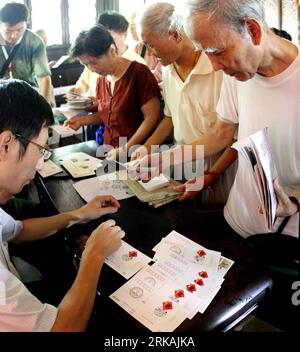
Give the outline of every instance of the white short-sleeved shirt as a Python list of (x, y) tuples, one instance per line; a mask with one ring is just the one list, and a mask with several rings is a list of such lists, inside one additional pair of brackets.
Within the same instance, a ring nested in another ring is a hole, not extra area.
[(215, 72), (206, 54), (202, 52), (198, 61), (184, 83), (179, 76), (173, 64), (163, 68), (163, 94), (165, 101), (165, 115), (171, 117), (174, 128), (174, 137), (177, 144), (189, 144), (193, 142), (201, 136), (209, 131), (217, 119), (216, 108), (220, 93), (223, 75), (221, 71)]
[(57, 308), (47, 304), (43, 304), (35, 297), (29, 291), (20, 280), (17, 272), (9, 258), (7, 242), (15, 238), (22, 228), (22, 223), (15, 220), (0, 208), (0, 332), (45, 332), (50, 331), (57, 317)]
[[(224, 77), (223, 85), (217, 111), (223, 121), (231, 123), (239, 123), (238, 139), (246, 137), (268, 126), (268, 138), (277, 170), (278, 180), (284, 188), (287, 194), (291, 195), (295, 190), (300, 189), (300, 140), (299, 136), (300, 126), (300, 58), (299, 53), (297, 57), (285, 71), (271, 78), (267, 78), (257, 75), (245, 82), (240, 82), (229, 76)], [(248, 172), (245, 162), (241, 156), (236, 177), (229, 196), (224, 212), (225, 218), (234, 230), (245, 237), (257, 233), (267, 233), (268, 229), (263, 216), (259, 211), (260, 204), (258, 196), (255, 192), (253, 181)], [(291, 218), (283, 233), (298, 236), (298, 225), (299, 213)], [(278, 223), (273, 232), (278, 227)]]
[[(216, 108), (220, 94), (223, 76), (221, 71), (215, 72), (206, 54), (202, 52), (195, 66), (184, 83), (177, 73), (174, 64), (164, 67), (162, 72), (163, 78), (163, 94), (165, 102), (164, 114), (172, 119), (174, 130), (174, 137), (177, 144), (190, 144), (209, 131), (213, 126), (217, 118)], [(234, 175), (236, 167), (232, 166), (227, 171), (216, 186), (216, 194), (218, 202), (226, 202)], [(204, 169), (207, 170), (211, 168), (222, 153), (215, 155), (204, 159)], [(207, 202), (208, 196), (205, 191), (202, 196), (202, 201)]]

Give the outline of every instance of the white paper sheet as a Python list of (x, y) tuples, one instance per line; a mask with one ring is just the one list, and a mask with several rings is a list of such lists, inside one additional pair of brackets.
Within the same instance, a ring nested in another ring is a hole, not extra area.
[(38, 171), (39, 174), (44, 178), (57, 174), (63, 171), (61, 167), (60, 167), (50, 160), (48, 160), (44, 162), (44, 165), (42, 170)]
[(105, 263), (124, 277), (128, 279), (134, 275), (146, 265), (152, 261), (152, 259), (136, 249), (130, 245), (123, 241), (122, 242), (121, 247), (115, 252), (110, 256), (105, 259)]
[(77, 178), (95, 175), (95, 172), (97, 168), (102, 166), (102, 161), (89, 155), (85, 153), (73, 153), (61, 159), (60, 160), (62, 166), (67, 169), (67, 171), (71, 174), (73, 178)]
[[(177, 256), (183, 258), (189, 262), (195, 264), (200, 265), (206, 270), (212, 270), (211, 275), (215, 275), (217, 271), (218, 266), (221, 256), (220, 252), (213, 251), (208, 249), (189, 239), (175, 231), (172, 232), (162, 239), (162, 241), (156, 246), (153, 249), (156, 253), (154, 257), (156, 260), (162, 257), (171, 256), (174, 258)], [(200, 252), (203, 251), (202, 255), (198, 255), (202, 253)]]
[(220, 261), (218, 267), (217, 276), (220, 278), (224, 278), (227, 273), (233, 265), (234, 263), (234, 261), (223, 256), (221, 256)]
[(186, 238), (175, 231), (173, 231), (167, 236), (155, 247), (156, 253), (154, 257), (157, 261), (153, 266), (158, 270), (164, 272), (172, 280), (176, 280), (181, 283), (183, 288), (193, 287), (193, 294), (198, 297), (197, 306), (191, 316), (194, 316), (198, 311), (203, 313), (213, 299), (220, 288), (220, 281), (222, 282), (223, 278), (218, 277), (218, 269), (221, 257), (220, 252), (212, 251)]
[[(219, 291), (224, 280), (224, 276), (228, 271), (234, 262), (215, 251), (210, 250), (189, 239), (175, 231), (173, 231), (154, 247), (156, 261), (151, 267), (147, 265), (124, 285), (110, 296), (116, 303), (153, 332), (172, 332), (187, 318), (191, 319), (199, 312), (203, 314)], [(172, 309), (166, 309), (165, 304), (170, 304)]]
[[(193, 310), (196, 303), (196, 298), (191, 294), (187, 292), (183, 298), (175, 298), (175, 293), (179, 288), (178, 283), (170, 280), (159, 272), (149, 266), (145, 266), (142, 270), (138, 272), (135, 276), (109, 297), (113, 300), (136, 319), (153, 332), (172, 332), (190, 315)], [(172, 309), (164, 309), (165, 305), (172, 306)]]
[(221, 288), (221, 284), (223, 283), (224, 279), (218, 279), (220, 280), (215, 279), (213, 285), (211, 285), (211, 288), (209, 294), (208, 294), (201, 299), (200, 298), (196, 307), (195, 305), (195, 309), (188, 317), (191, 321), (198, 312), (202, 314), (203, 314), (208, 307), (212, 302), (215, 297)]
[(77, 108), (71, 107), (69, 105), (63, 104), (65, 105), (62, 105), (58, 108), (54, 108), (53, 111), (55, 116), (64, 116), (68, 119), (69, 119), (74, 116), (79, 115), (85, 115), (89, 113), (85, 111), (85, 110), (81, 108)]
[(52, 67), (53, 69), (57, 68), (61, 65), (67, 60), (69, 59), (70, 55), (64, 55), (60, 57), (58, 61), (57, 59), (57, 61)]
[(76, 88), (75, 87), (74, 85), (67, 85), (69, 86), (55, 87), (53, 89), (54, 96), (62, 95), (67, 94), (72, 88)]
[(169, 185), (169, 180), (164, 174), (160, 174), (160, 175), (153, 178), (149, 181), (148, 182), (138, 181), (141, 186), (148, 192), (153, 192), (151, 191), (157, 190)]
[(121, 181), (117, 179), (116, 173), (111, 174), (103, 175), (80, 181), (74, 184), (73, 185), (76, 190), (83, 199), (88, 202), (96, 196), (99, 195), (110, 195), (114, 196), (117, 200), (121, 200), (136, 196), (129, 188), (128, 186)]
[(249, 172), (253, 175), (257, 188), (257, 192), (260, 198), (260, 200), (265, 216), (265, 220), (270, 233), (273, 229), (273, 227), (276, 217), (277, 202), (273, 184), (276, 172), (271, 149), (268, 143), (267, 134), (267, 130), (266, 128), (258, 132), (233, 144), (233, 148), (237, 149), (240, 154), (247, 162), (249, 168)]
[(71, 128), (67, 126), (61, 125), (56, 124), (51, 126), (51, 129), (55, 132), (61, 137), (67, 137), (82, 133), (82, 130), (80, 129), (76, 131)]

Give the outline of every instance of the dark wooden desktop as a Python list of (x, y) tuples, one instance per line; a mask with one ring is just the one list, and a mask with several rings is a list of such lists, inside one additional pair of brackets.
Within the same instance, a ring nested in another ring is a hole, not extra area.
[[(225, 256), (235, 261), (234, 265), (227, 274), (221, 289), (204, 314), (198, 313), (193, 320), (187, 320), (177, 328), (176, 332), (193, 333), (207, 331), (228, 331), (249, 314), (259, 305), (268, 292), (271, 285), (271, 280), (267, 272), (249, 251), (241, 237), (219, 226), (217, 219), (221, 216), (221, 209), (212, 211), (187, 202), (183, 203), (175, 202), (157, 209), (142, 203), (136, 198), (121, 201), (121, 208), (118, 213), (83, 226), (78, 226), (70, 230), (74, 237), (81, 235), (88, 235), (100, 222), (112, 217), (126, 232), (125, 241), (149, 256), (153, 258), (152, 248), (165, 236), (171, 231), (175, 230), (208, 248), (219, 251)], [(145, 332), (149, 331), (110, 299), (109, 295), (127, 281), (123, 277), (104, 264), (99, 283), (96, 304), (97, 313), (94, 318), (99, 331), (106, 332), (120, 332), (124, 333)], [(60, 212), (70, 210), (81, 206), (85, 203), (76, 192), (72, 185), (75, 181), (65, 173), (41, 181), (53, 203)], [(92, 141), (56, 149), (53, 154), (52, 160), (57, 162), (64, 155), (74, 152), (82, 151), (94, 156), (97, 144)]]

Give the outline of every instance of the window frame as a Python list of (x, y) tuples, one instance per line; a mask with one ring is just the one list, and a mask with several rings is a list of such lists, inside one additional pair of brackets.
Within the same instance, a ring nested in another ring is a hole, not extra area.
[[(277, 0), (278, 14), (278, 29), (282, 30), (283, 20), (283, 10), (284, 6), (283, 2), (287, 0)], [(293, 0), (294, 2), (298, 1), (298, 7), (296, 2), (297, 9), (298, 25), (297, 43), (300, 44), (300, 1), (298, 0)]]
[[(50, 51), (54, 50), (63, 49), (64, 50), (70, 48), (69, 18), (69, 14), (68, 10), (69, 8), (68, 4), (68, 0), (61, 0), (61, 14), (62, 36), (62, 44), (57, 44), (46, 47)], [(114, 10), (119, 11), (119, 0), (95, 0), (96, 16), (100, 13), (107, 10)], [(282, 29), (283, 15), (283, 0), (277, 0), (278, 4), (278, 17), (279, 29)], [(32, 12), (31, 0), (24, 0), (24, 4), (28, 7), (29, 11), (28, 23), (28, 27), (32, 29), (32, 25), (31, 10)], [(300, 4), (298, 7), (298, 42), (300, 45)]]
[[(69, 21), (69, 0), (61, 0), (61, 15), (62, 37), (62, 44), (56, 44), (47, 46), (47, 50), (54, 51), (61, 49), (65, 50), (69, 48), (71, 44), (70, 42)], [(100, 13), (107, 10), (118, 10), (119, 6), (119, 1), (117, 0), (109, 1), (111, 0), (95, 0), (96, 15), (96, 19)], [(28, 7), (29, 13), (27, 24), (28, 24), (28, 28), (32, 29), (32, 5), (31, 0), (24, 0), (24, 4)]]

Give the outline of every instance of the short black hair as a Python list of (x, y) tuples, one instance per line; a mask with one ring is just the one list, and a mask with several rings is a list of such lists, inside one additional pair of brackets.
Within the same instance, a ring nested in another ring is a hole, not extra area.
[(272, 27), (271, 30), (277, 35), (290, 41), (292, 41), (292, 36), (286, 31), (282, 29), (281, 30), (274, 27)]
[(12, 26), (15, 25), (20, 22), (27, 22), (28, 16), (28, 8), (24, 4), (12, 2), (7, 4), (3, 7), (1, 8), (0, 13), (0, 22), (7, 23)]
[[(0, 133), (6, 130), (10, 131), (14, 134), (19, 134), (26, 139), (30, 140), (38, 136), (42, 128), (50, 126), (54, 123), (53, 113), (51, 108), (47, 101), (33, 88), (26, 82), (20, 80), (13, 79), (9, 80), (0, 80), (0, 100), (1, 104), (0, 111)], [(19, 155), (21, 156), (25, 153), (28, 143), (26, 140), (20, 139), (20, 142), (23, 147), (22, 153)]]
[(127, 32), (129, 25), (129, 23), (124, 16), (114, 11), (106, 11), (108, 12), (104, 12), (98, 16), (97, 23), (102, 25), (109, 30), (112, 30), (118, 33), (122, 34)]
[(115, 44), (114, 40), (111, 35), (105, 27), (99, 24), (98, 24), (86, 31), (82, 31), (76, 39), (74, 44), (71, 49), (71, 53), (74, 58), (76, 58), (82, 55), (89, 55), (94, 57), (98, 57), (107, 53), (111, 45), (111, 44)]

